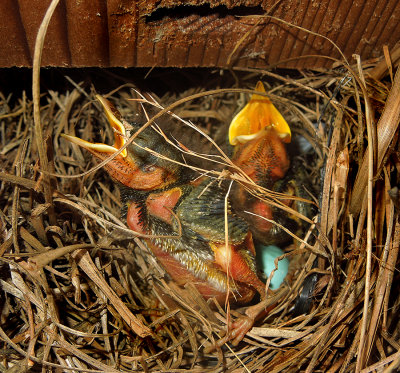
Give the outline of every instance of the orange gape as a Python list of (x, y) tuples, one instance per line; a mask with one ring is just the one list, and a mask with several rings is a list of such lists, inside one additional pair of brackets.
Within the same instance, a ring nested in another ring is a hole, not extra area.
[[(221, 304), (227, 299), (240, 303), (249, 302), (257, 292), (262, 300), (266, 299), (265, 284), (258, 278), (255, 263), (255, 251), (251, 232), (246, 221), (231, 210), (231, 201), (226, 202), (227, 189), (204, 176), (199, 180), (191, 170), (182, 166), (182, 153), (166, 141), (164, 137), (149, 127), (139, 133), (134, 142), (105, 166), (110, 175), (121, 184), (122, 201), (127, 205), (127, 224), (132, 230), (150, 236), (142, 239), (173, 280), (180, 285), (192, 282), (205, 299), (215, 297)], [(285, 175), (289, 166), (289, 162), (284, 144), (290, 140), (290, 129), (280, 114), (266, 97), (256, 94), (233, 121), (229, 133), (230, 142), (235, 145), (233, 160), (248, 176), (257, 182), (266, 179), (271, 183)], [(115, 141), (113, 146), (88, 142), (72, 136), (63, 135), (69, 140), (89, 150), (93, 155), (102, 160), (119, 151), (125, 146), (127, 137), (124, 121), (116, 108), (107, 99), (97, 96), (105, 110), (108, 119), (114, 130)], [(225, 339), (238, 343), (253, 324), (255, 317), (266, 308), (262, 304), (252, 311), (249, 307), (245, 320), (234, 324), (232, 333), (228, 333)], [(270, 217), (272, 213), (268, 205), (253, 203), (254, 211)], [(239, 189), (235, 195), (236, 205), (245, 208), (247, 193)], [(265, 92), (261, 82), (256, 86), (259, 93)]]
[[(290, 167), (290, 162), (285, 145), (291, 140), (291, 131), (286, 121), (268, 98), (259, 94), (254, 94), (248, 103), (236, 116), (232, 121), (229, 131), (229, 139), (234, 148), (232, 162), (242, 170), (257, 185), (266, 189), (273, 190), (276, 182), (284, 179)], [(271, 204), (251, 195), (244, 186), (236, 184), (232, 192), (232, 203), (235, 211), (247, 221), (255, 238), (267, 245), (279, 243), (274, 241), (279, 236), (274, 224), (270, 222), (275, 219), (275, 211)], [(266, 93), (260, 81), (255, 90), (261, 93)], [(290, 206), (292, 200), (287, 200), (281, 202)]]

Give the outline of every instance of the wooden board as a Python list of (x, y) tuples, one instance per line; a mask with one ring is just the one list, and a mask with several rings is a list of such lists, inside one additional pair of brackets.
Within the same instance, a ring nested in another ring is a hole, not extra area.
[[(280, 1), (244, 0), (180, 0), (151, 0), (147, 1), (131, 0), (61, 0), (51, 21), (46, 39), (42, 61), (44, 66), (81, 67), (85, 66), (164, 67), (222, 67), (235, 66), (264, 68), (279, 63), (279, 67), (294, 68), (311, 68), (330, 67), (333, 62), (332, 58), (341, 58), (337, 46), (350, 61), (354, 53), (360, 54), (364, 60), (382, 55), (382, 49), (385, 44), (392, 48), (400, 40), (400, 2), (396, 0), (319, 0), (284, 0)], [(50, 0), (1, 0), (0, 5), (2, 20), (0, 27), (0, 67), (21, 66), (31, 66), (36, 33)]]

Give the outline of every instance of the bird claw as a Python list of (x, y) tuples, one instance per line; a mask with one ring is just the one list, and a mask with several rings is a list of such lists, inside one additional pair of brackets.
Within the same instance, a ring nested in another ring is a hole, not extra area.
[(231, 333), (230, 331), (231, 342), (233, 346), (237, 346), (244, 338), (247, 333), (251, 330), (254, 324), (255, 320), (254, 318), (247, 316), (244, 315), (240, 317), (233, 323)]
[(226, 343), (230, 341), (233, 346), (237, 346), (243, 339), (249, 330), (253, 327), (255, 320), (254, 318), (244, 315), (238, 318), (228, 329), (226, 335), (219, 339), (216, 343), (205, 348), (205, 353), (209, 353), (217, 349), (222, 347)]
[(231, 342), (233, 346), (237, 346), (244, 338), (246, 335), (252, 328), (256, 320), (260, 319), (268, 314), (276, 305), (276, 301), (285, 293), (286, 289), (282, 289), (274, 295), (273, 298), (266, 298), (257, 304), (254, 305), (247, 308), (245, 315), (242, 315), (236, 319), (232, 324), (228, 324), (228, 330), (225, 336), (219, 339), (216, 343), (205, 348), (205, 353), (209, 353), (221, 347), (227, 342)]

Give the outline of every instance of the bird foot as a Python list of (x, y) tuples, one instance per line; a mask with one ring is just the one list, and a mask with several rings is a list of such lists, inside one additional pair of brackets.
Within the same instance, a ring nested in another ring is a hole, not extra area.
[(209, 353), (223, 346), (225, 343), (230, 342), (235, 346), (236, 346), (240, 343), (247, 333), (253, 326), (255, 320), (245, 315), (242, 315), (234, 322), (229, 326), (226, 335), (218, 340), (215, 344), (206, 347), (204, 350), (205, 353)]
[(268, 314), (275, 306), (266, 307), (269, 302), (270, 301), (266, 299), (255, 305), (248, 307), (244, 315), (240, 316), (232, 323), (228, 325), (228, 329), (226, 335), (221, 338), (214, 344), (206, 347), (204, 351), (205, 353), (209, 353), (218, 348), (224, 345), (225, 343), (230, 342), (233, 346), (237, 346), (243, 339), (253, 326), (256, 320)]

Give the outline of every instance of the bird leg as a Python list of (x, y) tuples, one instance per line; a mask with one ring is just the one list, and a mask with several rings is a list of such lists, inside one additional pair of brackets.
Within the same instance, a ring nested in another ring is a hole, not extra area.
[[(274, 292), (272, 296), (267, 297), (256, 304), (247, 308), (244, 315), (240, 316), (233, 322), (227, 324), (227, 333), (214, 344), (206, 347), (204, 351), (205, 353), (209, 353), (214, 350), (221, 347), (227, 342), (231, 342), (233, 346), (237, 346), (251, 329), (256, 321), (265, 317), (277, 306), (277, 302), (289, 292), (289, 288), (285, 286), (281, 286), (278, 290)], [(268, 293), (273, 293), (270, 289)]]

